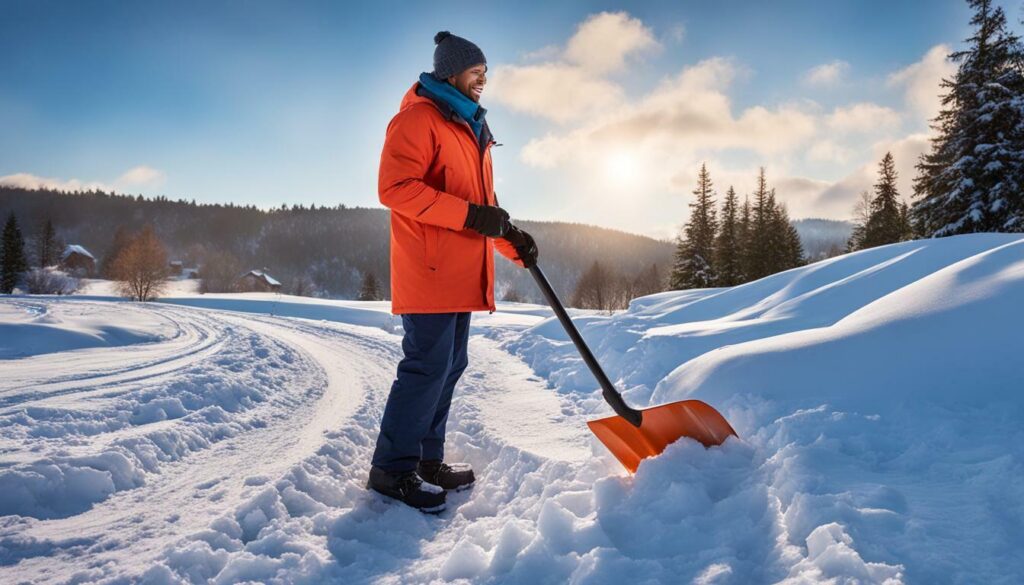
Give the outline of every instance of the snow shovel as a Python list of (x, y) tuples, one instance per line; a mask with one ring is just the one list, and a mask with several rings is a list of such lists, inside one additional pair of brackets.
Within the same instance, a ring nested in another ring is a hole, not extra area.
[(539, 266), (534, 265), (529, 270), (546, 299), (602, 389), (603, 398), (618, 415), (587, 422), (588, 426), (597, 437), (628, 470), (635, 473), (642, 459), (658, 455), (670, 444), (682, 437), (691, 437), (707, 447), (720, 444), (736, 433), (722, 415), (709, 405), (699, 400), (685, 400), (638, 410), (630, 407), (611, 383), (574, 325)]

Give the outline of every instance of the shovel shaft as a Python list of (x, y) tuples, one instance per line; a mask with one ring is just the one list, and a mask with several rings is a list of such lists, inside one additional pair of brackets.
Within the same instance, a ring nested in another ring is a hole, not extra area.
[(629, 407), (609, 380), (570, 318), (539, 266), (533, 265), (529, 270), (546, 299), (585, 362), (602, 389), (602, 396), (617, 414), (636, 427), (640, 427), (643, 418), (641, 411)]

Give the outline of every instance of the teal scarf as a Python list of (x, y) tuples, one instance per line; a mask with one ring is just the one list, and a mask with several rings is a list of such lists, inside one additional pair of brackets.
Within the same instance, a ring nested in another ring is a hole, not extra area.
[(419, 81), (423, 88), (433, 96), (449, 105), (454, 111), (468, 123), (479, 141), (483, 127), (485, 115), (487, 110), (463, 94), (451, 84), (437, 79), (431, 74), (425, 72), (420, 75)]

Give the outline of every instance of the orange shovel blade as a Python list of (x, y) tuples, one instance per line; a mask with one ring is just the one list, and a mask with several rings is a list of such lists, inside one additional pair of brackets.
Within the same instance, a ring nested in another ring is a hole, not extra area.
[(721, 444), (729, 435), (736, 436), (735, 431), (720, 413), (704, 402), (697, 400), (685, 400), (642, 410), (643, 415), (641, 427), (637, 428), (619, 415), (587, 422), (590, 429), (598, 438), (629, 471), (635, 473), (642, 459), (661, 454), (667, 446), (682, 437), (690, 437), (700, 442), (706, 447)]

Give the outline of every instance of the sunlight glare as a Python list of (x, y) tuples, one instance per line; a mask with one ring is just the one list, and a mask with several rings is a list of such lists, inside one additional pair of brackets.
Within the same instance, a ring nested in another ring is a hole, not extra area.
[(638, 178), (638, 161), (633, 153), (623, 150), (618, 150), (611, 153), (606, 157), (605, 164), (605, 170), (609, 179), (617, 183), (624, 184), (634, 183)]

